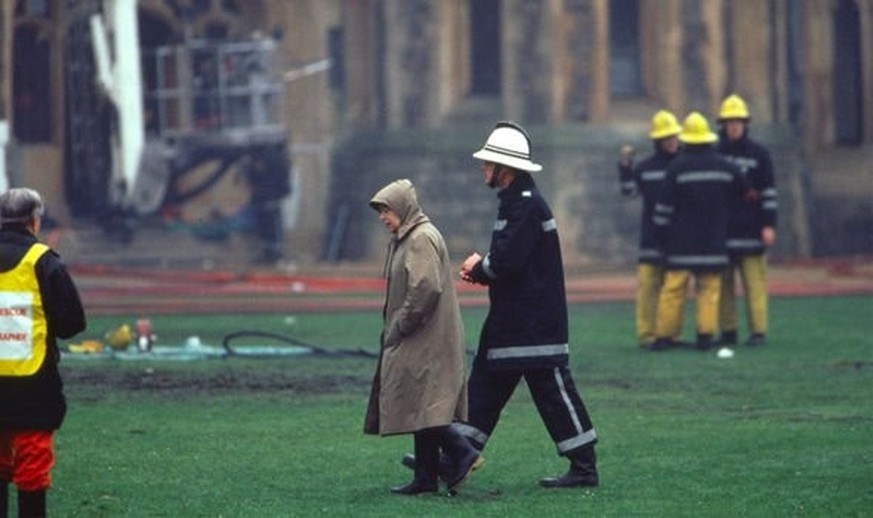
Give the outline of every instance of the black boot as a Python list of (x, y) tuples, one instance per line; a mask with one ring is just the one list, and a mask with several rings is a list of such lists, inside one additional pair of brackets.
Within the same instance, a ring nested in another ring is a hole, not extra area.
[(722, 332), (717, 344), (721, 346), (733, 346), (737, 344), (737, 330), (728, 330)]
[(8, 518), (8, 482), (2, 481), (0, 484), (0, 518)]
[(480, 451), (473, 447), (468, 440), (449, 425), (441, 433), (441, 444), (447, 463), (440, 462), (440, 476), (446, 484), (450, 493), (455, 492), (463, 483), (470, 474), (481, 467), (484, 463), (484, 458), (480, 456)]
[(659, 352), (668, 350), (677, 347), (677, 344), (672, 339), (668, 338), (661, 337), (650, 343), (646, 348), (646, 350), (654, 352)]
[(567, 473), (559, 477), (551, 477), (542, 479), (539, 484), (543, 487), (554, 488), (581, 487), (597, 487), (599, 482), (596, 466), (596, 455), (593, 447), (588, 447), (567, 456), (570, 458), (571, 464)]
[(45, 490), (29, 491), (18, 490), (18, 500), (19, 518), (42, 518), (46, 516), (46, 494)]
[(715, 345), (712, 338), (712, 334), (700, 333), (697, 334), (696, 349), (699, 351), (705, 352), (713, 348)]
[(401, 460), (401, 464), (411, 470), (414, 470), (416, 466), (416, 460), (415, 455), (411, 453), (408, 453), (403, 456)]
[[(466, 438), (450, 428), (441, 443), (443, 451), (440, 456), (439, 463), (439, 478), (449, 485), (454, 480), (457, 487), (458, 472), (472, 459), (471, 452), (475, 452), (476, 456), (469, 468), (466, 470), (467, 474), (472, 473), (484, 465), (485, 459), (477, 449)], [(411, 470), (416, 470), (416, 458), (414, 454), (407, 453), (401, 459), (401, 464)]]
[(749, 337), (745, 343), (746, 346), (753, 347), (757, 347), (765, 345), (766, 341), (765, 335), (762, 333), (754, 333)]
[[(445, 480), (446, 476), (449, 475), (451, 462), (445, 454), (441, 453), (439, 460), (439, 469), (438, 467), (439, 478)], [(401, 464), (407, 468), (414, 471), (416, 468), (416, 456), (412, 453), (406, 453), (401, 459)]]
[(436, 493), (438, 489), (439, 446), (427, 429), (426, 430), (414, 433), (415, 464), (413, 480), (405, 485), (392, 487), (391, 492), (396, 494), (411, 495), (426, 493)]

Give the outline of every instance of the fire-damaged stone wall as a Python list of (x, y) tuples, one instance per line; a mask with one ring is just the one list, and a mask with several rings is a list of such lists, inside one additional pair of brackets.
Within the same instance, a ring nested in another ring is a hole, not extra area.
[[(377, 260), (384, 256), (388, 235), (367, 203), (375, 192), (390, 181), (408, 177), (416, 186), (422, 207), (443, 233), (453, 258), (459, 260), (474, 251), (487, 249), (498, 203), (495, 192), (486, 187), (477, 161), (470, 156), (487, 138), (490, 127), (469, 126), (448, 131), (425, 130), (375, 134), (346, 143), (335, 157), (329, 216), (332, 231), (327, 238), (325, 258), (335, 261)], [(528, 127), (533, 143), (533, 160), (544, 165), (544, 171), (532, 175), (555, 212), (567, 265), (627, 265), (635, 263), (640, 213), (640, 199), (624, 199), (620, 194), (616, 171), (617, 151), (622, 142), (633, 142), (642, 156), (651, 151), (642, 125), (629, 125), (606, 128), (590, 125), (575, 125), (557, 129), (541, 126)], [(803, 214), (806, 192), (803, 167), (793, 138), (773, 128), (760, 131), (760, 137), (773, 153), (779, 191), (781, 222), (773, 257), (795, 257), (804, 240), (805, 225), (796, 223), (795, 213)]]

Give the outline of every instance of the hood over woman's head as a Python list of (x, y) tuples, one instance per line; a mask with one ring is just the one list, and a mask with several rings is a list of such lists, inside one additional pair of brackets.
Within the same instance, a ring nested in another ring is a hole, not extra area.
[(380, 206), (386, 206), (400, 218), (401, 225), (409, 222), (410, 218), (420, 211), (415, 188), (411, 181), (407, 179), (399, 179), (390, 183), (378, 191), (370, 200), (369, 205), (375, 210), (379, 210)]

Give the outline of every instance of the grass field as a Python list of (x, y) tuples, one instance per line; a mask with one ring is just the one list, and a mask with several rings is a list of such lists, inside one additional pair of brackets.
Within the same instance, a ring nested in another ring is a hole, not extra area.
[[(571, 306), (572, 370), (597, 428), (601, 487), (593, 490), (548, 490), (537, 487), (539, 478), (564, 472), (568, 463), (557, 456), (524, 386), (518, 388), (485, 452), (487, 463), (455, 497), (402, 497), (389, 494), (388, 487), (406, 482), (412, 474), (397, 462), (411, 447), (411, 436), (376, 438), (362, 435), (361, 427), (374, 359), (303, 357), (275, 359), (221, 359), (170, 362), (66, 359), (63, 364), (70, 410), (56, 441), (58, 459), (48, 506), (53, 516), (224, 516), (228, 517), (323, 516), (704, 516), (870, 516), (873, 512), (873, 301), (870, 297), (780, 298), (772, 301), (770, 343), (761, 349), (740, 348), (731, 360), (689, 350), (647, 353), (634, 347), (632, 305), (626, 302)], [(151, 316), (162, 344), (182, 343), (193, 334), (208, 344), (218, 344), (226, 333), (247, 329), (276, 332), (330, 348), (362, 347), (375, 352), (380, 323), (378, 312), (361, 313), (223, 316)], [(475, 347), (484, 308), (464, 309), (468, 343)], [(99, 337), (123, 318), (92, 319), (87, 335)]]

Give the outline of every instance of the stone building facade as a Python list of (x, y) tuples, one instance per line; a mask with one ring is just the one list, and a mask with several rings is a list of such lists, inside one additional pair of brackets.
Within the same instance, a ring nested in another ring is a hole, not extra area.
[[(367, 149), (345, 160), (352, 168), (334, 167), (335, 197), (361, 211), (363, 196), (346, 186), (373, 188), (393, 175), (405, 174), (428, 186), (452, 180), (464, 188), (434, 188), (428, 200), (452, 230), (474, 225), (456, 223), (458, 200), (444, 197), (470, 196), (462, 219), (485, 219), (478, 235), (487, 235), (489, 201), (473, 194), (478, 176), (466, 157), (483, 139), (493, 121), (506, 118), (523, 122), (535, 138), (534, 149), (548, 170), (542, 177), (557, 208), (568, 257), (584, 261), (614, 261), (631, 255), (636, 225), (636, 205), (617, 199), (612, 175), (617, 146), (627, 139), (645, 148), (645, 121), (661, 106), (681, 115), (695, 109), (713, 118), (723, 97), (735, 91), (747, 100), (754, 118), (752, 133), (773, 149), (780, 188), (782, 223), (776, 254), (785, 258), (816, 254), (816, 219), (809, 215), (817, 200), (815, 190), (848, 180), (861, 189), (850, 214), (841, 215), (867, 231), (844, 237), (849, 251), (870, 252), (871, 205), (873, 125), (870, 97), (873, 92), (873, 1), (802, 1), (591, 0), (383, 1), (354, 2), (354, 14), (345, 22), (347, 71), (345, 125), (356, 130), (349, 137)], [(392, 169), (398, 155), (424, 155), (420, 163)], [(844, 174), (833, 172), (834, 155), (843, 157)], [(351, 245), (356, 254), (366, 254), (365, 242)], [(475, 179), (457, 175), (451, 168), (460, 168)], [(467, 232), (460, 232), (462, 246), (468, 246)], [(351, 236), (368, 235), (362, 228)], [(354, 225), (366, 225), (352, 216)]]
[[(873, 170), (873, 0), (207, 0), (137, 0), (142, 47), (192, 38), (239, 38), (258, 32), (277, 37), (285, 68), (283, 118), (288, 130), (294, 191), (285, 208), (289, 255), (301, 262), (371, 260), (381, 255), (384, 238), (365, 202), (385, 182), (404, 175), (418, 184), (424, 207), (446, 233), (454, 256), (483, 245), (494, 210), (493, 194), (483, 187), (471, 154), (497, 119), (513, 119), (525, 125), (534, 137), (534, 157), (547, 167), (539, 180), (556, 210), (568, 261), (584, 263), (631, 262), (637, 229), (638, 204), (619, 199), (614, 170), (617, 148), (627, 141), (646, 151), (648, 119), (659, 107), (681, 115), (696, 109), (713, 119), (721, 99), (733, 91), (745, 97), (753, 115), (753, 134), (772, 148), (777, 165), (782, 223), (776, 255), (801, 258), (820, 251), (813, 208), (853, 206), (846, 216), (858, 233), (844, 237), (850, 252), (872, 252), (869, 236)], [(83, 16), (108, 5), (96, 0), (3, 0), (0, 23), (0, 116), (10, 130), (6, 147), (8, 182), (41, 188), (63, 224), (87, 225), (95, 215), (82, 201), (101, 189), (101, 177), (78, 170), (70, 162), (69, 113), (83, 86), (71, 81), (70, 57), (81, 51)], [(194, 221), (212, 210), (244, 204), (246, 192), (229, 177), (190, 202), (184, 213)], [(857, 182), (844, 193), (833, 186)], [(96, 128), (112, 132), (105, 119)]]

